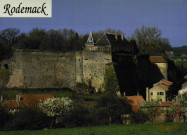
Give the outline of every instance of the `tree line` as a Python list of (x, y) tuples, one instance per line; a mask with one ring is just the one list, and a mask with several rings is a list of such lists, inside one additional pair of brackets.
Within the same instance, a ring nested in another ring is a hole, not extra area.
[[(48, 50), (52, 50), (71, 51), (82, 50), (86, 41), (88, 37), (88, 34), (80, 35), (78, 33), (71, 29), (64, 29), (54, 30), (52, 29), (48, 30), (36, 28), (32, 29), (29, 33), (21, 33), (19, 29), (13, 28), (9, 28), (0, 31), (0, 57), (1, 59), (9, 57), (12, 55), (12, 48), (25, 49), (31, 49)], [(161, 55), (165, 55), (167, 51), (171, 51), (171, 46), (168, 39), (166, 38), (162, 38), (161, 35), (162, 33), (160, 29), (153, 27), (148, 27), (142, 26), (142, 28), (138, 29), (136, 29), (132, 36), (126, 39), (131, 43), (135, 41), (137, 45), (140, 54)], [(94, 32), (94, 38), (97, 39), (105, 32), (122, 34), (123, 32), (119, 30), (108, 29), (104, 31), (102, 31)]]
[(78, 33), (71, 29), (64, 29), (54, 30), (52, 29), (47, 31), (43, 29), (40, 29), (36, 28), (31, 30), (31, 32), (27, 33), (21, 33), (19, 29), (13, 28), (10, 28), (0, 31), (0, 58), (1, 60), (4, 59), (11, 57), (13, 51), (11, 50), (16, 48), (19, 49), (31, 49), (46, 50), (50, 50), (54, 51), (58, 50), (65, 51), (69, 51), (82, 50), (84, 44), (87, 38), (87, 35), (79, 35)]

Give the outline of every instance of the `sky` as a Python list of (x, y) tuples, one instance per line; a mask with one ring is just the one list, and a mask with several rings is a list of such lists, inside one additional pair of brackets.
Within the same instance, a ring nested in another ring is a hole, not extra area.
[(168, 38), (172, 46), (180, 46), (187, 45), (187, 0), (53, 0), (52, 4), (52, 18), (0, 18), (0, 30), (7, 28), (17, 28), (21, 30), (21, 32), (28, 32), (35, 28), (42, 28), (47, 30), (52, 29), (56, 30), (65, 28), (72, 29), (76, 31), (80, 34), (85, 34), (91, 31), (95, 31), (104, 30), (110, 28), (123, 31), (126, 38), (132, 35), (136, 28), (141, 28), (143, 25), (149, 27), (155, 27), (159, 28), (162, 32), (162, 38)]

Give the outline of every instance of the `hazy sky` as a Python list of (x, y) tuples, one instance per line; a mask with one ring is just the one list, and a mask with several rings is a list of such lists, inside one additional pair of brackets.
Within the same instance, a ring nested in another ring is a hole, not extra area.
[(131, 36), (136, 28), (141, 28), (142, 25), (152, 27), (157, 27), (162, 30), (162, 37), (168, 38), (172, 46), (178, 46), (187, 45), (187, 0), (53, 0), (53, 13), (52, 18), (0, 18), (0, 30), (11, 27), (15, 28), (19, 28), (23, 32), (29, 32), (33, 28), (55, 29), (72, 28), (80, 34), (84, 34), (93, 31), (104, 30), (108, 28), (119, 29), (125, 33), (125, 37)]

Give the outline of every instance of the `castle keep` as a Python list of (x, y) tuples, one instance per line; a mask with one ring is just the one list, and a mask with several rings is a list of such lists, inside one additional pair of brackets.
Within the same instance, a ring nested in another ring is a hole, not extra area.
[(87, 83), (91, 82), (92, 86), (96, 88), (96, 90), (103, 89), (105, 69), (108, 66), (112, 66), (112, 52), (125, 51), (127, 53), (131, 53), (134, 51), (132, 46), (128, 44), (124, 45), (124, 35), (110, 34), (104, 33), (95, 43), (92, 34), (91, 32), (85, 45), (85, 49), (83, 51), (71, 52), (52, 52), (40, 51), (26, 50), (28, 51), (20, 50), (16, 50), (12, 58), (11, 59), (2, 61), (0, 65), (7, 64), (8, 67), (12, 74), (11, 73), (10, 79), (7, 85), (8, 88), (31, 88), (35, 89), (40, 88), (72, 88), (78, 83)]

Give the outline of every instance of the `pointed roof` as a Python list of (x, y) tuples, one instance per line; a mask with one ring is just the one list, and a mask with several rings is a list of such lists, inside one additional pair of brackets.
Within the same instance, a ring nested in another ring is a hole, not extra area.
[(87, 40), (87, 43), (91, 43), (94, 44), (94, 41), (92, 32), (91, 31)]
[(96, 46), (104, 46), (111, 45), (111, 44), (108, 38), (105, 33), (96, 41)]

